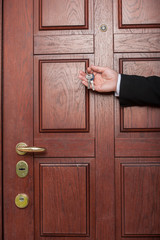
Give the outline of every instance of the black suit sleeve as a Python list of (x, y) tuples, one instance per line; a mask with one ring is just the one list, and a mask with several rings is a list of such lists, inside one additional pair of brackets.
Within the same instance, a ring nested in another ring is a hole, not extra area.
[(155, 76), (147, 77), (133, 75), (129, 75), (121, 74), (120, 97), (119, 95), (120, 105), (123, 106), (136, 106), (134, 105), (144, 106), (148, 105), (155, 106), (160, 106), (160, 77)]

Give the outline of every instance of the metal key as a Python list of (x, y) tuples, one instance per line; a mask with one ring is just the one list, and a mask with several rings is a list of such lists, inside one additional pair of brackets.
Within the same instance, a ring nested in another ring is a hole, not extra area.
[(93, 79), (93, 74), (86, 74), (86, 78), (88, 81), (88, 89), (90, 89), (91, 79)]
[(94, 79), (94, 74), (88, 74), (87, 73), (86, 78), (88, 81), (88, 89), (90, 89), (90, 84), (91, 84), (93, 92), (95, 90), (93, 81)]
[(93, 80), (90, 81), (92, 88), (93, 92), (95, 90)]
[(94, 84), (93, 80), (94, 82), (94, 74), (92, 74), (92, 79), (90, 81), (92, 88), (93, 92), (95, 89)]

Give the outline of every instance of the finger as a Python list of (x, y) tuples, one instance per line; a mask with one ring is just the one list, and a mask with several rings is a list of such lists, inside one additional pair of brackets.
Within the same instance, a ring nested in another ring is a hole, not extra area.
[(82, 81), (82, 84), (86, 86), (87, 88), (88, 86), (88, 82), (84, 81)]
[(92, 71), (90, 67), (88, 67), (87, 70), (88, 73), (90, 74)]
[(88, 82), (86, 78), (84, 77), (86, 76), (79, 75), (79, 79), (81, 79), (83, 81)]
[(86, 76), (86, 73), (82, 71), (80, 71), (79, 74), (83, 76)]
[(106, 69), (106, 67), (93, 66), (92, 64), (91, 68), (93, 71), (101, 73), (105, 71)]

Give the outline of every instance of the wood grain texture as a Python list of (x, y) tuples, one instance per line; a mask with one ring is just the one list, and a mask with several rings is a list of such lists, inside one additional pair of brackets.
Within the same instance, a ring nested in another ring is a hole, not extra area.
[(2, 215), (2, 208), (3, 210), (2, 201), (3, 191), (2, 180), (3, 176), (2, 171), (2, 160), (3, 162), (2, 155), (2, 0), (0, 0), (0, 56), (1, 54), (0, 61), (0, 239), (2, 239), (3, 226), (2, 223), (3, 222)]
[[(50, 35), (67, 35), (80, 34), (84, 35), (89, 34), (93, 34), (93, 26), (94, 18), (93, 19), (94, 12), (93, 14), (94, 2), (91, 0), (62, 0), (62, 1), (50, 0), (44, 1), (46, 0), (34, 0), (34, 31), (35, 35), (41, 35), (45, 36)], [(47, 21), (48, 21), (50, 25), (48, 26), (43, 25), (43, 20), (45, 20), (45, 24), (47, 24), (46, 20)], [(58, 16), (57, 12), (61, 12), (64, 13)], [(57, 14), (57, 18), (56, 19), (51, 15), (53, 15)], [(64, 2), (64, 5), (60, 3)], [(45, 10), (43, 6), (43, 5), (45, 5)], [(58, 24), (56, 25), (52, 25), (53, 24)], [(59, 25), (59, 24), (63, 24), (64, 25)], [(49, 12), (49, 16), (48, 14), (47, 12)], [(55, 3), (55, 5), (52, 4)], [(44, 17), (42, 16), (45, 15)]]
[[(113, 107), (113, 96), (109, 94), (98, 94), (97, 92), (96, 97), (96, 205), (96, 239), (101, 240), (108, 240), (115, 239), (115, 221), (114, 182), (114, 128), (113, 124), (114, 120)], [(112, 20), (112, 0), (96, 0), (95, 3), (95, 64), (101, 66), (107, 66), (113, 69), (113, 43)], [(107, 24), (107, 32), (100, 31), (100, 27), (102, 23)]]
[(128, 107), (130, 108), (123, 109), (123, 111), (121, 114), (123, 115), (122, 120), (121, 131), (146, 131), (144, 132), (151, 131), (156, 131), (160, 132), (160, 109), (155, 107), (132, 107)]
[[(123, 52), (160, 52), (160, 34), (120, 34), (114, 34), (114, 52), (120, 53)], [(134, 39), (134, 43), (133, 45), (133, 41)]]
[(87, 220), (89, 213), (89, 206), (87, 207), (89, 200), (89, 187), (88, 176), (89, 172), (88, 165), (83, 164), (79, 165), (71, 164), (40, 164), (40, 187), (41, 215), (41, 232), (42, 236), (69, 236), (76, 235), (80, 236), (87, 235), (89, 224)]
[(124, 156), (125, 157), (138, 157), (142, 156), (147, 157), (156, 157), (160, 156), (160, 138), (156, 137), (154, 138), (149, 136), (149, 134), (143, 136), (139, 135), (139, 138), (134, 137), (130, 137), (129, 135), (125, 137), (117, 138), (115, 141), (115, 156), (120, 157)]
[[(76, 54), (74, 55), (59, 55), (55, 56), (51, 55), (35, 56), (34, 68), (34, 127), (34, 144), (38, 146), (43, 146), (48, 150), (42, 155), (48, 157), (65, 157), (65, 153), (67, 157), (91, 157), (95, 155), (95, 148), (94, 150), (95, 142), (95, 128), (94, 99), (94, 93), (90, 92), (87, 98), (88, 91), (82, 84), (75, 94), (76, 101), (83, 101), (79, 104), (82, 106), (86, 105), (87, 108), (83, 110), (87, 112), (82, 114), (82, 116), (85, 116), (85, 123), (86, 129), (63, 129), (55, 130), (51, 129), (40, 131), (40, 120), (39, 111), (40, 107), (39, 100), (39, 61), (50, 62), (53, 64), (56, 63), (65, 63), (67, 66), (67, 62), (75, 64), (75, 67), (79, 66), (84, 67), (80, 70), (85, 70), (88, 64), (93, 64), (93, 55), (81, 55)], [(78, 72), (74, 73), (76, 86), (79, 86), (80, 82), (78, 79)], [(79, 91), (81, 92), (82, 98), (85, 93), (85, 98), (79, 99)], [(71, 113), (68, 119), (73, 119), (73, 114)], [(78, 111), (78, 107), (77, 110), (74, 117), (76, 120), (76, 115)], [(63, 74), (65, 69), (62, 69)], [(48, 120), (52, 123), (52, 120)], [(64, 116), (62, 111), (62, 116)], [(70, 79), (72, 78), (70, 75)], [(70, 121), (73, 122), (73, 120)]]
[(77, 77), (80, 70), (85, 69), (86, 63), (88, 66), (88, 60), (58, 60), (60, 61), (54, 60), (50, 61), (46, 61), (40, 61), (40, 117), (40, 131), (43, 132), (47, 131), (52, 132), (62, 131), (66, 130), (71, 131), (77, 131), (79, 130), (84, 131), (88, 131), (89, 123), (89, 101), (88, 90), (84, 91), (84, 89), (81, 83)]
[[(49, 27), (49, 30), (52, 26), (52, 29), (58, 29), (55, 27), (60, 27), (64, 26), (65, 28), (69, 25), (71, 29), (74, 26), (82, 26), (84, 27), (86, 25), (85, 20), (88, 19), (88, 1), (84, 0), (73, 0), (75, 1), (67, 0), (63, 0), (59, 1), (53, 0), (40, 0), (40, 14), (41, 12), (40, 19), (40, 29), (45, 29)], [(86, 7), (87, 9), (86, 13), (85, 11)]]
[[(15, 148), (16, 144), (23, 141), (27, 143), (28, 145), (33, 146), (33, 0), (17, 0), (13, 1), (7, 0), (3, 2), (4, 12), (3, 16), (4, 20), (3, 38), (4, 42), (4, 67), (3, 71), (4, 75), (3, 96), (4, 101), (3, 122), (3, 140), (4, 174), (4, 230), (4, 239), (7, 240), (11, 239), (16, 240), (20, 239), (27, 240), (34, 240), (33, 209), (33, 159), (32, 155), (27, 155), (22, 158), (16, 153)], [(28, 163), (29, 169), (29, 173), (27, 177), (23, 179), (19, 178), (16, 174), (15, 167), (17, 162), (22, 159)], [(20, 209), (15, 206), (15, 198), (17, 194), (22, 192), (26, 193), (29, 197), (29, 203), (28, 207), (24, 209)]]
[[(128, 115), (132, 113), (126, 108), (120, 110), (119, 100), (115, 99), (116, 108), (115, 119), (116, 117), (115, 124), (115, 156), (123, 156), (127, 157), (132, 156), (155, 156), (155, 157), (160, 155), (160, 135), (159, 128), (151, 128), (151, 123), (156, 127), (158, 123), (155, 119), (159, 119), (159, 109), (155, 108), (143, 107), (140, 108), (136, 107), (132, 107), (131, 110), (133, 114), (134, 118), (134, 125), (138, 124), (140, 128), (142, 122), (146, 126), (150, 126), (150, 128), (142, 128), (124, 129), (123, 118), (123, 113), (125, 110)], [(157, 61), (159, 62), (160, 53), (124, 53), (122, 54), (115, 54), (114, 66), (116, 71), (120, 71), (120, 66), (119, 62), (124, 60), (124, 65), (130, 63), (130, 64), (126, 66), (130, 66), (130, 74), (134, 73), (142, 75), (148, 74), (149, 75), (154, 75), (154, 66), (155, 68), (155, 74), (159, 72)], [(142, 114), (146, 114), (140, 120), (139, 118)], [(133, 111), (137, 111), (135, 115), (134, 115)], [(129, 123), (133, 124), (132, 119)], [(145, 63), (146, 66), (144, 70)], [(153, 116), (155, 118), (153, 121)], [(121, 68), (123, 64), (122, 62)]]
[[(122, 108), (121, 115), (121, 131), (160, 131), (160, 109), (158, 108), (146, 107), (131, 107), (127, 108)], [(137, 59), (120, 59), (120, 72), (124, 73), (125, 74), (131, 74), (135, 75), (146, 76), (145, 77), (154, 75), (159, 76), (160, 76), (160, 59), (158, 58), (141, 58)]]
[(46, 36), (35, 36), (34, 39), (34, 54), (51, 54), (60, 53), (58, 54), (65, 53), (92, 53), (94, 52), (93, 47), (93, 35), (79, 35), (59, 36), (54, 36), (48, 35)]
[(138, 159), (116, 159), (116, 203), (117, 235), (117, 239), (125, 239), (127, 236), (131, 239), (144, 239), (148, 238), (155, 239), (159, 239), (160, 235), (160, 227), (159, 223), (160, 207), (159, 203), (160, 199), (160, 168), (159, 159), (150, 158)]
[[(83, 138), (78, 138), (77, 134), (79, 135), (80, 133), (73, 133), (72, 137), (67, 136), (65, 135), (70, 135), (70, 133), (64, 133), (65, 137), (62, 137), (63, 133), (49, 133), (47, 134), (54, 135), (58, 134), (59, 135), (55, 137), (57, 138), (52, 137), (48, 138), (45, 136), (43, 140), (40, 136), (38, 139), (34, 138), (34, 144), (38, 146), (45, 147), (46, 151), (43, 153), (35, 155), (38, 157), (94, 157), (95, 155), (95, 141), (93, 137), (91, 138), (87, 138), (86, 136)], [(44, 133), (40, 133), (43, 135), (47, 135)], [(82, 133), (83, 135), (87, 133)]]
[[(35, 230), (35, 240), (48, 238), (58, 240), (59, 238), (63, 240), (72, 238), (74, 240), (78, 239), (85, 240), (83, 239), (93, 240), (95, 235), (95, 163), (94, 159), (81, 158), (77, 159), (69, 158), (35, 158)], [(39, 218), (41, 223), (39, 225)]]
[(123, 0), (119, 0), (119, 10), (118, 8), (119, 14), (119, 27), (122, 28), (140, 28), (149, 27), (153, 27), (158, 28), (160, 25), (160, 17), (159, 12), (160, 8), (160, 4), (159, 0), (150, 0), (146, 1), (144, 0), (140, 0), (136, 1), (132, 0), (127, 1)]
[[(152, 23), (148, 25), (149, 24), (132, 24), (126, 25), (128, 24), (122, 25), (122, 17), (123, 19), (122, 12), (122, 0), (115, 0), (117, 1), (113, 1), (114, 15), (114, 33), (121, 33), (119, 34), (126, 33), (134, 33), (132, 34), (139, 33), (160, 33), (160, 30), (159, 25), (158, 25), (155, 23), (152, 24)], [(128, 4), (128, 5), (130, 4), (132, 0), (128, 0), (130, 1), (124, 1), (126, 2), (125, 4), (129, 3)], [(146, 13), (144, 15), (146, 15), (146, 17), (149, 13), (149, 8)], [(137, 0), (139, 1), (134, 1), (134, 4), (136, 4), (141, 1)], [(148, 0), (150, 1), (144, 1), (149, 3), (153, 0)], [(141, 9), (137, 9), (136, 12), (141, 11)], [(123, 12), (123, 16), (125, 13), (126, 12)], [(155, 10), (158, 11), (158, 8)], [(144, 14), (144, 10), (143, 8), (143, 12)], [(131, 8), (133, 7), (131, 6), (130, 6)], [(142, 17), (142, 18), (143, 20), (143, 15)], [(133, 12), (132, 15), (133, 17)], [(141, 19), (141, 16), (139, 16), (140, 17)]]

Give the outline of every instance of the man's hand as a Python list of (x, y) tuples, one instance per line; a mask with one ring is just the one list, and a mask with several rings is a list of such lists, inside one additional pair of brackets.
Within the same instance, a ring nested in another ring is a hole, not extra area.
[[(111, 92), (116, 91), (116, 89), (118, 78), (118, 73), (111, 69), (107, 67), (92, 66), (87, 68), (88, 73), (93, 73), (95, 77), (94, 76), (94, 81), (95, 91), (102, 92)], [(88, 86), (88, 82), (85, 76), (86, 76), (86, 73), (82, 71), (80, 71), (80, 73), (79, 77), (82, 81), (82, 85), (83, 83), (87, 88)]]

